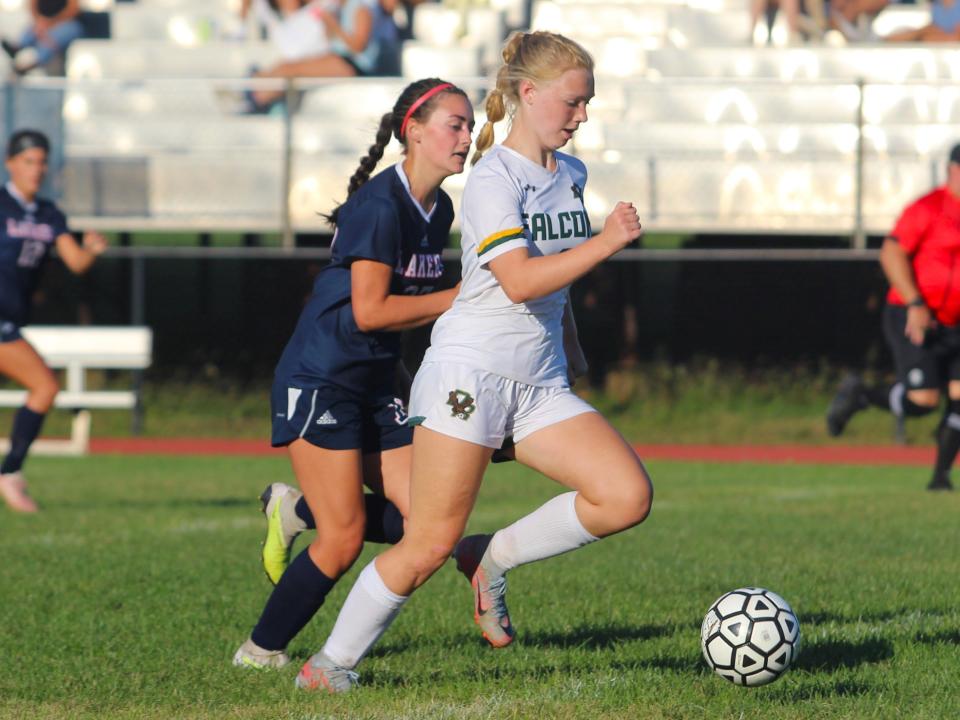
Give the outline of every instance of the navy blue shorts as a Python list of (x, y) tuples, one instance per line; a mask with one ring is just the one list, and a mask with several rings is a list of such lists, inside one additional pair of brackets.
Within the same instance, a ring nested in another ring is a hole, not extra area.
[(317, 447), (335, 450), (360, 449), (365, 454), (380, 452), (411, 444), (413, 431), (407, 424), (407, 408), (403, 400), (390, 394), (372, 398), (360, 398), (339, 388), (330, 385), (311, 388), (298, 388), (274, 382), (271, 395), (272, 445), (276, 447), (285, 446), (301, 437)]
[(12, 342), (23, 338), (20, 332), (20, 326), (13, 322), (0, 318), (0, 343)]

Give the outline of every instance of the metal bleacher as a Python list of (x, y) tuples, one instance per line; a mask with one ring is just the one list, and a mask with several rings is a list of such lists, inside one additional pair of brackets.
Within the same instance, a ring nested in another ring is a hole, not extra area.
[[(649, 230), (860, 234), (886, 231), (899, 207), (943, 178), (945, 152), (960, 136), (960, 50), (950, 46), (845, 45), (753, 46), (745, 0), (536, 0), (530, 10), (533, 28), (560, 31), (584, 43), (597, 60), (597, 97), (570, 148), (587, 162), (592, 176), (584, 199), (597, 224), (619, 198), (637, 202)], [(415, 39), (404, 44), (402, 77), (295, 82), (291, 110), (251, 116), (237, 111), (250, 67), (277, 61), (276, 48), (248, 32), (242, 41), (235, 0), (143, 0), (112, 4), (113, 39), (79, 41), (70, 49), (64, 80), (28, 77), (20, 82), (62, 92), (66, 158), (63, 203), (78, 221), (108, 229), (172, 228), (275, 230), (285, 223), (297, 231), (320, 229), (323, 213), (342, 197), (346, 180), (373, 137), (377, 122), (409, 79), (429, 75), (451, 77), (471, 92), (481, 124), (483, 92), (506, 32), (525, 14), (516, 1), (419, 4), (412, 25)], [(0, 0), (2, 25), (23, 10), (24, 0)], [(914, 23), (922, 21), (923, 6), (892, 14)], [(457, 176), (445, 182), (456, 202), (466, 176)], [(392, 144), (383, 162), (396, 160), (399, 148)]]

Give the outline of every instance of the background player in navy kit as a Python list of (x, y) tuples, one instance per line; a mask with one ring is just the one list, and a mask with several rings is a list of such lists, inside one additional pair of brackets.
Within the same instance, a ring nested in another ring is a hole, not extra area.
[(904, 210), (891, 234), (883, 243), (880, 258), (882, 267), (890, 286), (883, 318), (885, 337), (894, 357), (898, 381), (891, 386), (867, 387), (858, 375), (850, 375), (844, 379), (828, 410), (827, 429), (831, 436), (840, 435), (854, 414), (872, 405), (888, 410), (900, 418), (925, 415), (938, 409), (944, 387), (947, 395), (946, 410), (937, 432), (937, 454), (929, 490), (952, 490), (950, 470), (960, 449), (960, 279), (955, 270), (960, 252), (960, 147), (958, 143), (949, 154), (946, 183), (913, 202)]
[[(346, 692), (358, 681), (353, 669), (395, 618), (410, 595), (444, 563), (460, 539), (493, 451), (511, 434), (515, 441), (515, 459), (571, 489), (494, 535), (465, 538), (456, 551), (458, 563), (475, 588), (475, 616), (490, 644), (500, 647), (512, 641), (513, 633), (504, 601), (505, 573), (513, 567), (562, 554), (642, 522), (649, 512), (653, 489), (640, 460), (618, 432), (569, 388), (570, 358), (565, 349), (569, 285), (641, 235), (640, 219), (631, 203), (617, 203), (598, 235), (591, 236), (583, 203), (586, 169), (581, 161), (559, 152), (587, 118), (586, 108), (594, 93), (593, 60), (586, 51), (573, 41), (550, 32), (517, 33), (506, 43), (496, 88), (486, 100), (487, 122), (477, 138), (477, 154), (490, 148), (470, 173), (464, 192), (461, 211), (463, 273), (460, 290), (452, 307), (434, 325), (429, 348), (413, 384), (410, 408), (415, 433), (408, 522), (404, 538), (361, 571), (323, 648), (304, 665), (297, 679), (299, 688)], [(494, 122), (504, 118), (509, 107), (513, 121), (504, 143), (492, 147)]]
[[(329, 218), (336, 225), (331, 262), (317, 277), (313, 293), (277, 366), (272, 395), (273, 445), (287, 447), (296, 477), (318, 530), (315, 540), (282, 574), (250, 638), (236, 652), (234, 664), (260, 668), (286, 665), (285, 647), (319, 609), (329, 591), (357, 557), (365, 539), (398, 540), (403, 521), (390, 538), (383, 519), (392, 506), (379, 505), (378, 516), (365, 509), (363, 484), (382, 494), (393, 503), (392, 516), (407, 515), (412, 432), (406, 424), (406, 407), (395, 390), (394, 371), (400, 360), (400, 331), (430, 322), (451, 306), (456, 289), (435, 291), (442, 272), (441, 253), (447, 242), (454, 213), (450, 199), (439, 187), (444, 178), (463, 170), (471, 143), (474, 112), (464, 92), (450, 83), (428, 78), (409, 85), (382, 120), (374, 144), (349, 183), (348, 198)], [(404, 146), (405, 160), (367, 180), (393, 134)]]
[(84, 273), (108, 246), (104, 236), (94, 232), (86, 232), (80, 245), (70, 233), (65, 215), (51, 201), (37, 197), (46, 173), (50, 142), (43, 134), (32, 130), (19, 130), (8, 139), (5, 164), (10, 179), (0, 191), (0, 373), (24, 386), (28, 393), (25, 405), (15, 415), (9, 452), (0, 467), (0, 493), (11, 508), (21, 512), (36, 512), (37, 506), (27, 492), (21, 469), (30, 446), (39, 433), (46, 413), (52, 406), (59, 387), (55, 376), (30, 344), (20, 336), (20, 328), (28, 322), (32, 297), (51, 249), (54, 245), (59, 256), (73, 273)]

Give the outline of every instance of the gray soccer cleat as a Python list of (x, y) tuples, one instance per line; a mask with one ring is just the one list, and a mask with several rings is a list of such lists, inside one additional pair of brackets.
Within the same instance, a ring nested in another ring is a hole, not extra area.
[(297, 677), (295, 683), (297, 688), (310, 691), (321, 690), (331, 693), (342, 693), (347, 692), (359, 685), (359, 677), (357, 673), (338, 665), (321, 651), (315, 654), (305, 663)]
[(454, 552), (458, 569), (468, 579), (474, 591), (474, 618), (484, 637), (494, 648), (503, 648), (513, 641), (515, 635), (505, 600), (506, 588), (506, 579), (504, 575), (494, 576), (484, 565), (482, 560), (492, 536), (488, 535), (475, 535), (465, 537), (459, 542)]
[(27, 513), (36, 513), (39, 508), (28, 492), (25, 479), (20, 471), (7, 474), (0, 474), (0, 495), (10, 508), (16, 512)]
[(236, 652), (232, 661), (234, 666), (258, 670), (277, 669), (284, 667), (289, 663), (290, 659), (283, 650), (267, 650), (255, 644), (251, 639), (247, 639)]

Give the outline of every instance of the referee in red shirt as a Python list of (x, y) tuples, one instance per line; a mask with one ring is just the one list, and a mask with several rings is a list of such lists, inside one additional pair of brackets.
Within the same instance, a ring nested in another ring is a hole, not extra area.
[(849, 375), (843, 381), (826, 415), (829, 435), (838, 436), (855, 413), (871, 405), (882, 407), (902, 417), (924, 415), (938, 409), (943, 388), (947, 391), (947, 406), (937, 433), (938, 454), (929, 490), (953, 490), (949, 474), (960, 447), (960, 147), (959, 143), (950, 151), (946, 184), (913, 202), (902, 213), (891, 235), (885, 239), (881, 249), (880, 262), (890, 286), (883, 318), (884, 333), (894, 358), (897, 380), (892, 386), (868, 388), (857, 375)]

